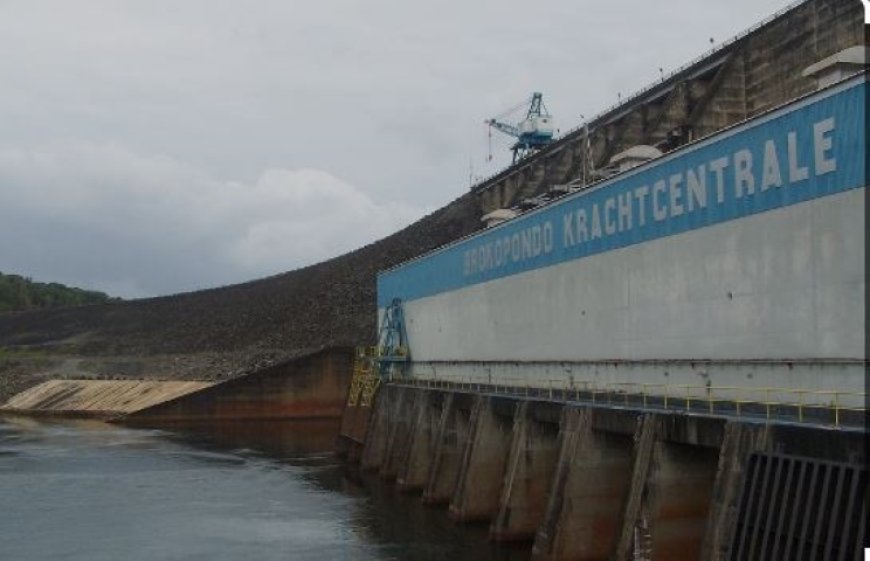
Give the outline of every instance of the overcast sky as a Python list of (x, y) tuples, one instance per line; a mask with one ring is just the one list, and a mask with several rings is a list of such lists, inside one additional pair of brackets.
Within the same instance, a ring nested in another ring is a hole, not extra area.
[(106, 291), (124, 297), (151, 296), (240, 282), (318, 262), (384, 236), (464, 193), (469, 188), (469, 174), (489, 175), (509, 163), (508, 138), (494, 138), (494, 160), (487, 163), (487, 131), (482, 121), (540, 91), (559, 128), (567, 130), (652, 81), (710, 49), (710, 38), (720, 43), (789, 3), (782, 0), (552, 0), (544, 2), (491, 1), (321, 0), (315, 2), (186, 0), (156, 1), (0, 0), (0, 255), (0, 271)]

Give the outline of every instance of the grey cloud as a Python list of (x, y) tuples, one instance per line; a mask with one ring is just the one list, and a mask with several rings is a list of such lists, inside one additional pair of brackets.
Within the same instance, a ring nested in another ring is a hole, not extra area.
[(377, 204), (355, 187), (326, 172), (308, 169), (268, 169), (252, 184), (214, 180), (204, 173), (163, 156), (143, 156), (114, 145), (58, 144), (36, 151), (0, 150), (0, 239), (16, 240), (0, 249), (0, 262), (7, 271), (20, 267), (40, 276), (104, 289), (125, 296), (145, 296), (237, 282), (306, 265), (377, 239), (423, 215), (424, 209), (395, 203)]
[[(460, 195), (468, 186), (469, 159), (480, 176), (493, 173), (510, 160), (504, 139), (497, 139), (495, 161), (487, 163), (484, 120), (539, 89), (563, 131), (616, 101), (617, 90), (625, 95), (658, 78), (658, 67), (673, 68), (709, 49), (708, 37), (723, 40), (786, 4), (785, 0), (671, 0), (666, 3), (552, 0), (529, 12), (527, 3), (514, 0), (425, 2), (331, 0), (305, 3), (260, 0), (253, 2), (92, 0), (87, 2), (6, 0), (0, 8), (0, 92), (0, 217), (0, 232), (24, 237), (25, 230), (43, 247), (64, 247), (49, 260), (13, 247), (0, 249), (0, 269), (96, 287), (120, 286), (123, 294), (156, 294), (230, 282), (325, 258), (350, 247), (343, 224), (360, 220), (358, 209), (369, 209), (384, 227), (365, 226), (369, 238)], [(324, 212), (318, 233), (303, 250), (288, 242), (313, 214)], [(95, 237), (101, 239), (99, 258), (84, 259)], [(303, 198), (304, 190), (322, 190), (321, 197)], [(130, 258), (130, 247), (137, 247), (141, 258)], [(171, 277), (153, 272), (170, 267)], [(280, 187), (269, 187), (278, 173)]]

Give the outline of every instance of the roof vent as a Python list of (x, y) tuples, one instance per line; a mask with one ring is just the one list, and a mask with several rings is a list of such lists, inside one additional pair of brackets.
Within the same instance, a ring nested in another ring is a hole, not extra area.
[(802, 76), (815, 78), (819, 89), (824, 88), (864, 69), (868, 58), (868, 48), (858, 45), (843, 50), (808, 67), (802, 72)]
[(616, 166), (618, 174), (640, 165), (646, 162), (660, 157), (664, 152), (652, 146), (644, 145), (637, 145), (628, 149), (613, 156), (609, 162), (610, 166)]
[(485, 215), (481, 219), (485, 224), (487, 228), (491, 227), (516, 217), (518, 213), (510, 209), (497, 209)]

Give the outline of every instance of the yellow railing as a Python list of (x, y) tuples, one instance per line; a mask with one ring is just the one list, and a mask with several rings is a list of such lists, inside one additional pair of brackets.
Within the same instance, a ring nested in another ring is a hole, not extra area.
[[(858, 417), (866, 412), (864, 392), (832, 390), (817, 390), (775, 387), (721, 386), (627, 382), (602, 382), (561, 379), (540, 380), (533, 383), (525, 378), (502, 377), (492, 380), (471, 376), (437, 375), (431, 378), (412, 378), (396, 380), (400, 383), (435, 389), (452, 389), (589, 402), (593, 404), (631, 406), (647, 409), (708, 413), (712, 415), (764, 417), (769, 420), (782, 419), (819, 423), (810, 413), (814, 411), (826, 413), (835, 427), (842, 426), (844, 414), (853, 413)], [(791, 415), (784, 414), (783, 410), (791, 411)]]
[(347, 405), (354, 406), (369, 407), (375, 392), (379, 383), (376, 366), (376, 362), (379, 355), (377, 347), (358, 347), (354, 363), (354, 369), (348, 394)]

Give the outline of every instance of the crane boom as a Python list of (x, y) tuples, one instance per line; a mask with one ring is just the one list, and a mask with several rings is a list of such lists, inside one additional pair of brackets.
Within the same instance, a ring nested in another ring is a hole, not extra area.
[(494, 119), (490, 119), (484, 122), (497, 130), (498, 130), (511, 136), (518, 137), (520, 136), (520, 132), (518, 127), (507, 123), (500, 122)]

